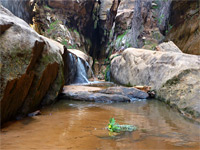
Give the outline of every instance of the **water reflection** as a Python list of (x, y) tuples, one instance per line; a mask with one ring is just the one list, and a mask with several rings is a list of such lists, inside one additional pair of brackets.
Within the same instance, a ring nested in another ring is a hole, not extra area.
[[(159, 101), (152, 100), (150, 101), (136, 101), (132, 103), (114, 103), (110, 104), (66, 101), (61, 101), (53, 106), (42, 109), (42, 115), (31, 118), (26, 118), (22, 121), (18, 121), (7, 127), (2, 129), (4, 134), (1, 135), (2, 141), (2, 149), (28, 149), (32, 148), (39, 149), (79, 149), (83, 150), (94, 149), (159, 149), (196, 149), (194, 150), (200, 149), (199, 141), (200, 139), (200, 126), (184, 118), (178, 113), (168, 107)], [(124, 132), (110, 136), (105, 127), (107, 126), (108, 122), (111, 117), (115, 118), (119, 124), (131, 124), (136, 125), (139, 129), (134, 132)]]

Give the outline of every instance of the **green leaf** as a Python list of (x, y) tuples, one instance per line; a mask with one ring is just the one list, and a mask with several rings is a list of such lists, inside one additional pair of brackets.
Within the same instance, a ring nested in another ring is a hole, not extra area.
[(110, 124), (114, 125), (115, 123), (115, 119), (114, 118), (110, 118)]
[(131, 125), (123, 125), (115, 124), (115, 119), (114, 118), (110, 118), (110, 121), (108, 125), (108, 130), (112, 132), (128, 131), (130, 132), (138, 129), (136, 128), (138, 127)]

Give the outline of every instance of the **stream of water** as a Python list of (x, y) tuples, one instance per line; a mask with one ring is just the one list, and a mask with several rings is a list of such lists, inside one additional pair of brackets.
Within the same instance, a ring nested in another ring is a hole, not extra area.
[(83, 60), (82, 60), (79, 58), (77, 58), (77, 69), (75, 78), (74, 83), (76, 84), (85, 83), (89, 83), (89, 81), (87, 77), (87, 73), (85, 68)]
[[(177, 112), (167, 106), (163, 103), (157, 100), (137, 101), (130, 103), (112, 103), (110, 104), (102, 103), (79, 102), (75, 101), (61, 100), (53, 105), (42, 109), (41, 111), (42, 115), (25, 118), (22, 120), (13, 122), (6, 127), (2, 128), (1, 135), (1, 149), (8, 150), (26, 150), (30, 149), (45, 150), (45, 149), (52, 150), (66, 149), (75, 150), (77, 149), (82, 150), (89, 150), (93, 149), (100, 150), (132, 150), (134, 149), (139, 150), (156, 150), (154, 149), (163, 150), (167, 149), (178, 150), (178, 149), (185, 150), (200, 150), (200, 125), (194, 123), (184, 118)], [(111, 117), (114, 117), (119, 124), (130, 124), (138, 126), (138, 130), (133, 132), (125, 132), (118, 134), (109, 133), (106, 128), (108, 122)]]

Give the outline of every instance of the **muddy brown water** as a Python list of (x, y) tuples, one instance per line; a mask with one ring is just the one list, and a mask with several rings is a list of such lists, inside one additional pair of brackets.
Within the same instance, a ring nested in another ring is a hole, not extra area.
[[(101, 103), (81, 102), (62, 100), (57, 103), (41, 110), (42, 115), (30, 118), (25, 118), (22, 120), (13, 122), (8, 126), (1, 129), (1, 149), (5, 150), (69, 150), (122, 150), (156, 150), (154, 149), (163, 150), (167, 149), (178, 150), (200, 150), (200, 125), (199, 125), (184, 118), (177, 112), (167, 106), (163, 103), (156, 100), (141, 101), (137, 101), (130, 103), (113, 103), (109, 104)], [(137, 126), (139, 130), (132, 132), (123, 132), (119, 134), (113, 134), (108, 132), (106, 127), (111, 116), (115, 118), (119, 124), (132, 124)]]

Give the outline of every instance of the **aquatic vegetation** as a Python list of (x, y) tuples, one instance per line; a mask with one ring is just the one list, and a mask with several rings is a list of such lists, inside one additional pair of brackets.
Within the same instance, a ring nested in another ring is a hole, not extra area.
[(131, 132), (138, 129), (136, 128), (138, 127), (131, 125), (120, 125), (116, 123), (114, 118), (110, 118), (110, 121), (108, 125), (108, 130), (112, 132), (116, 132), (127, 131)]

